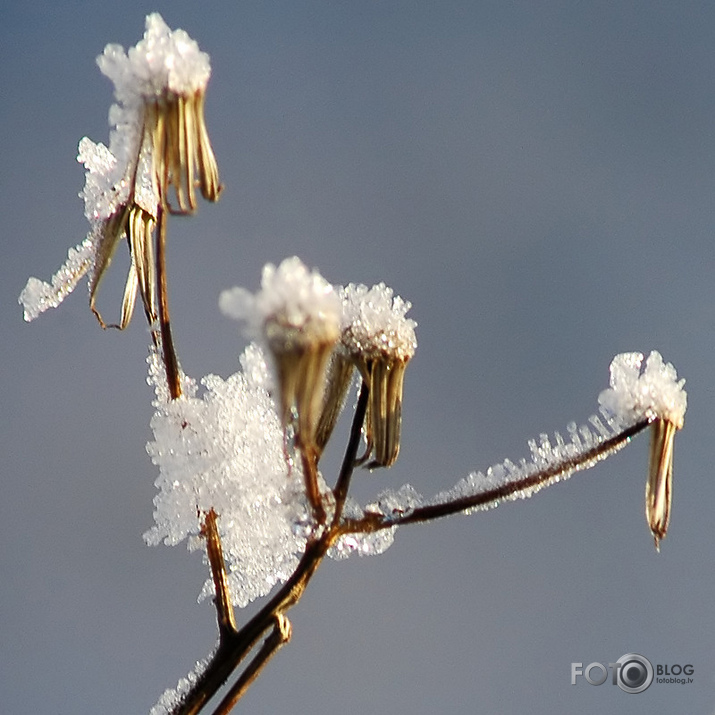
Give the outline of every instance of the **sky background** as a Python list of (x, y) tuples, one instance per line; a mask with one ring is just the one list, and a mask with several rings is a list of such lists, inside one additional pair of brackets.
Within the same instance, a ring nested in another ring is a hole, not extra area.
[[(715, 443), (715, 212), (715, 5), (710, 2), (404, 1), (92, 2), (4, 2), (0, 7), (0, 156), (2, 387), (0, 546), (0, 702), (7, 715), (123, 715), (144, 713), (214, 645), (214, 610), (195, 601), (207, 572), (199, 556), (181, 546), (147, 548), (141, 536), (152, 524), (155, 469), (145, 453), (152, 395), (144, 380), (148, 335), (139, 313), (126, 333), (103, 332), (88, 309), (84, 283), (61, 307), (26, 325), (16, 299), (30, 274), (48, 280), (87, 231), (80, 198), (84, 172), (74, 159), (82, 135), (107, 143), (111, 86), (94, 62), (108, 41), (132, 46), (142, 35), (145, 14), (158, 9), (171, 27), (186, 29), (213, 58), (206, 117), (226, 191), (217, 205), (201, 204), (196, 218), (172, 220), (169, 229), (170, 296), (176, 344), (184, 369), (193, 377), (234, 372), (244, 340), (216, 307), (219, 291), (237, 284), (256, 289), (263, 264), (296, 254), (335, 283), (385, 281), (412, 302), (420, 346), (406, 376), (402, 453), (393, 470), (357, 475), (355, 486), (363, 503), (383, 488), (409, 483), (428, 495), (449, 487), (469, 472), (528, 454), (527, 439), (592, 415), (616, 352), (658, 349), (687, 380), (690, 407), (675, 446), (674, 502), (670, 532), (657, 555), (642, 512), (649, 439), (643, 435), (617, 457), (523, 502), (398, 532), (395, 545), (381, 557), (325, 563), (292, 613), (293, 641), (271, 663), (240, 706), (246, 713), (574, 713), (714, 713), (715, 709), (714, 447)], [(694, 685), (654, 685), (632, 696), (611, 685), (569, 684), (572, 661), (612, 663), (626, 652), (640, 653), (656, 664), (693, 664)], [(123, 245), (99, 302), (106, 317), (116, 316), (127, 262)]]

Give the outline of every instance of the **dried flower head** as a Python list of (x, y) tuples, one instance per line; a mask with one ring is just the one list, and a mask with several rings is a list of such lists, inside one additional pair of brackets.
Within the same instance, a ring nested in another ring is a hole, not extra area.
[(277, 268), (269, 263), (263, 269), (261, 290), (254, 296), (241, 287), (222, 292), (219, 305), (225, 314), (248, 322), (251, 335), (259, 334), (273, 356), (280, 396), (280, 416), (284, 426), (294, 423), (297, 439), (301, 445), (314, 445), (317, 424), (323, 400), (325, 369), (332, 350), (339, 336), (340, 316), (340, 301), (332, 286), (315, 270), (311, 272), (297, 257), (285, 259)]
[(196, 211), (195, 188), (197, 180), (205, 200), (216, 201), (220, 192), (218, 170), (206, 127), (204, 115), (205, 92), (210, 75), (210, 57), (199, 50), (197, 43), (183, 30), (171, 31), (157, 12), (146, 17), (146, 29), (143, 39), (126, 53), (120, 45), (109, 44), (97, 60), (101, 71), (114, 82), (117, 104), (114, 109), (114, 119), (117, 133), (126, 134), (131, 146), (127, 167), (137, 162), (131, 158), (144, 154), (152, 166), (149, 179), (162, 200), (169, 205), (169, 187), (173, 187), (180, 212), (184, 213)]
[(168, 206), (170, 187), (174, 188), (180, 213), (195, 211), (195, 186), (198, 180), (203, 197), (214, 202), (221, 192), (217, 168), (204, 121), (204, 98), (210, 71), (209, 58), (183, 30), (171, 31), (158, 13), (146, 17), (146, 31), (142, 40), (127, 52), (121, 46), (109, 44), (97, 60), (101, 71), (114, 82), (116, 103), (108, 111), (111, 128), (109, 148), (86, 138), (80, 140), (78, 158), (86, 167), (85, 184), (82, 194), (90, 229), (85, 240), (68, 253), (68, 259), (49, 283), (31, 277), (19, 298), (24, 307), (25, 320), (30, 321), (49, 308), (57, 306), (74, 288), (85, 273), (90, 274), (90, 306), (103, 327), (107, 327), (95, 304), (97, 289), (121, 240), (126, 238), (130, 249), (131, 263), (124, 293), (120, 321), (112, 327), (125, 328), (131, 317), (138, 288), (150, 323), (155, 320), (155, 268), (152, 245), (154, 228), (162, 206)]
[(664, 362), (660, 354), (653, 350), (645, 361), (642, 353), (626, 353), (616, 356), (611, 365), (610, 388), (599, 395), (600, 404), (626, 422), (634, 423), (643, 420), (653, 422), (652, 431), (649, 470), (645, 500), (646, 517), (658, 550), (660, 542), (666, 535), (669, 523), (672, 498), (673, 443), (676, 431), (682, 428), (687, 404), (687, 394), (683, 388), (685, 379), (678, 380), (676, 371), (672, 364)]
[(367, 450), (361, 461), (365, 462), (373, 456), (367, 467), (389, 467), (397, 460), (400, 446), (403, 386), (405, 367), (416, 351), (415, 321), (404, 317), (412, 305), (393, 293), (383, 282), (369, 289), (363, 285), (351, 284), (341, 290), (343, 311), (340, 353), (353, 362), (370, 388), (370, 400), (366, 423)]

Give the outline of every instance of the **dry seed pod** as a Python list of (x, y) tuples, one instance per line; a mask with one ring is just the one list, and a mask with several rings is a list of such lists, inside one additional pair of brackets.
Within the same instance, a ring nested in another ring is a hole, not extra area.
[(340, 302), (334, 290), (317, 271), (310, 272), (296, 256), (283, 261), (277, 268), (270, 263), (264, 267), (260, 291), (255, 296), (238, 287), (222, 293), (220, 303), (222, 311), (231, 317), (248, 321), (251, 333), (260, 335), (273, 356), (279, 392), (280, 416), (285, 428), (295, 418), (296, 437), (299, 444), (306, 448), (316, 449), (316, 433), (323, 403), (326, 365), (340, 334)]
[(382, 283), (369, 289), (365, 286), (351, 284), (341, 290), (343, 309), (342, 333), (339, 351), (353, 361), (371, 390), (365, 427), (367, 450), (358, 463), (367, 463), (368, 468), (392, 466), (399, 455), (401, 430), (403, 385), (405, 368), (416, 350), (415, 322), (404, 316), (412, 305), (397, 296), (393, 297), (393, 291)]
[(684, 389), (685, 379), (679, 379), (673, 365), (664, 361), (658, 352), (652, 351), (646, 359), (642, 353), (634, 352), (620, 354), (613, 359), (610, 369), (610, 387), (599, 395), (599, 402), (603, 408), (617, 417), (621, 424), (634, 425), (645, 420), (652, 423), (652, 434), (648, 480), (646, 486), (646, 516), (657, 550), (669, 526), (672, 490), (673, 446), (675, 433), (682, 428), (687, 405), (687, 395)]
[(655, 543), (656, 549), (659, 550), (660, 541), (665, 538), (669, 524), (672, 495), (673, 448), (675, 435), (677, 428), (675, 424), (669, 421), (657, 418), (652, 425), (649, 471), (645, 497), (646, 515)]
[[(398, 360), (390, 361), (382, 359), (372, 361), (370, 373), (370, 397), (366, 423), (366, 439), (372, 450), (372, 460), (365, 466), (369, 468), (393, 466), (399, 454), (402, 412), (402, 398), (404, 377), (407, 360)], [(362, 459), (366, 461), (370, 454), (369, 449)]]
[(57, 306), (75, 287), (84, 274), (90, 275), (90, 306), (103, 327), (107, 327), (95, 306), (97, 288), (110, 264), (116, 246), (126, 234), (129, 239), (132, 261), (122, 304), (122, 317), (116, 327), (125, 327), (131, 318), (138, 285), (149, 317), (152, 321), (154, 258), (149, 252), (150, 236), (161, 206), (169, 207), (169, 192), (173, 186), (179, 212), (186, 213), (195, 211), (195, 185), (199, 185), (204, 198), (215, 202), (220, 192), (217, 166), (206, 128), (204, 113), (205, 93), (211, 71), (209, 58), (183, 30), (170, 30), (158, 13), (146, 17), (146, 30), (142, 39), (128, 51), (116, 44), (108, 44), (97, 60), (100, 71), (114, 83), (115, 104), (110, 107), (109, 117), (111, 128), (109, 148), (84, 137), (79, 144), (78, 159), (86, 168), (83, 196), (90, 231), (82, 243), (68, 252), (68, 259), (52, 278), (51, 284), (31, 277), (20, 297), (26, 320), (32, 320), (47, 309)]

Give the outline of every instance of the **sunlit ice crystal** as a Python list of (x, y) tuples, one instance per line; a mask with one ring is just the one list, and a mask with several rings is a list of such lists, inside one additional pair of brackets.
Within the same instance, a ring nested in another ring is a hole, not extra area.
[[(254, 345), (249, 347), (242, 358), (243, 370), (225, 379), (211, 375), (202, 379), (204, 393), (158, 404), (151, 424), (155, 439), (146, 448), (161, 472), (156, 482), (159, 492), (155, 498), (155, 526), (144, 536), (149, 544), (175, 544), (187, 538), (192, 549), (200, 547), (201, 516), (213, 508), (218, 513), (218, 526), (229, 578), (229, 589), (236, 605), (243, 606), (268, 592), (292, 573), (305, 546), (305, 538), (295, 526), (306, 521), (307, 509), (299, 466), (289, 471), (284, 455), (282, 430), (272, 399), (266, 389), (268, 375), (265, 360), (259, 348)], [(152, 381), (161, 379), (160, 370), (153, 369)], [(203, 594), (211, 593), (212, 583), (208, 581)]]
[(340, 289), (340, 295), (342, 302), (342, 333), (341, 342), (348, 353), (367, 359), (387, 353), (392, 357), (407, 360), (413, 356), (417, 345), (415, 333), (416, 321), (405, 317), (411, 307), (411, 303), (394, 294), (393, 290), (381, 282), (371, 288), (361, 284), (350, 284)]
[(101, 70), (114, 83), (117, 100), (130, 103), (138, 96), (149, 98), (159, 96), (168, 90), (178, 94), (188, 94), (205, 89), (211, 73), (210, 58), (183, 29), (171, 30), (159, 13), (152, 13), (146, 17), (144, 37), (126, 53), (120, 45), (109, 44), (97, 60)]
[(95, 242), (90, 234), (83, 242), (74, 248), (69, 248), (67, 260), (53, 276), (50, 283), (46, 282), (34, 277), (29, 278), (18, 299), (24, 310), (24, 319), (29, 322), (33, 320), (46, 310), (56, 307), (73, 291), (79, 281), (89, 270), (93, 264), (95, 252)]
[(645, 360), (642, 353), (634, 352), (617, 355), (612, 361), (610, 369), (610, 387), (599, 395), (599, 401), (601, 405), (627, 422), (636, 422), (642, 419), (660, 419), (673, 423), (678, 429), (682, 427), (687, 406), (687, 393), (683, 388), (685, 379), (678, 380), (677, 373), (672, 364), (664, 362), (660, 354), (654, 350)]

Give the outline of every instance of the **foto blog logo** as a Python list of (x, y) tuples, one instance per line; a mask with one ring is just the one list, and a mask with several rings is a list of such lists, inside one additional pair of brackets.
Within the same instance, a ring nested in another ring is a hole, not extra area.
[(655, 681), (660, 684), (691, 684), (693, 680), (694, 668), (693, 664), (681, 665), (663, 665), (659, 664), (654, 667), (647, 658), (639, 654), (627, 653), (619, 658), (615, 663), (602, 664), (596, 661), (585, 666), (582, 662), (571, 663), (571, 684), (576, 685), (577, 679), (582, 677), (591, 685), (601, 685), (608, 679), (610, 671), (612, 685), (616, 685), (626, 693), (635, 694), (643, 692)]
[(641, 655), (632, 653), (627, 653), (619, 658), (615, 663), (609, 663), (607, 668), (604, 664), (597, 662), (590, 663), (584, 668), (583, 663), (571, 663), (571, 684), (575, 685), (578, 677), (584, 677), (587, 682), (592, 685), (601, 685), (608, 679), (609, 669), (611, 673), (611, 682), (625, 692), (632, 694), (643, 692), (652, 684), (654, 676), (654, 668), (648, 659)]

